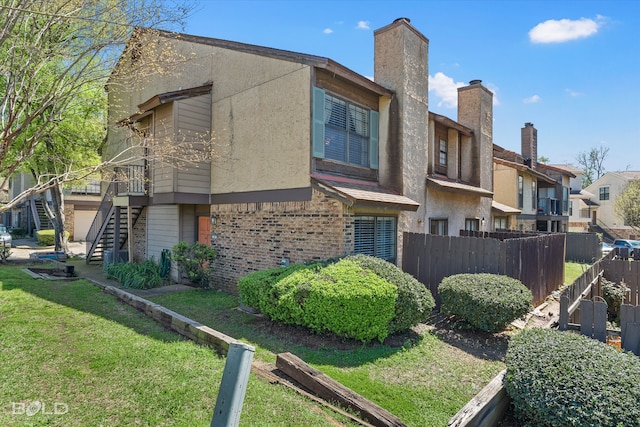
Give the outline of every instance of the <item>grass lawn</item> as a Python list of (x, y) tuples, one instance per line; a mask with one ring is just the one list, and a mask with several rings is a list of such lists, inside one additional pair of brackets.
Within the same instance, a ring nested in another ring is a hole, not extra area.
[(585, 263), (569, 262), (565, 262), (565, 286), (571, 284), (587, 270), (590, 268), (591, 264)]
[[(122, 304), (87, 281), (49, 281), (32, 279), (17, 267), (0, 267), (0, 421), (1, 426), (120, 426), (129, 425), (152, 426), (209, 426), (225, 362), (209, 348), (196, 345), (165, 329), (132, 308)], [(270, 426), (333, 425), (346, 422), (344, 418), (321, 409), (317, 405), (284, 387), (270, 384), (251, 373), (240, 425)]]
[(481, 355), (488, 348), (476, 347), (470, 352), (461, 349), (464, 339), (453, 340), (452, 345), (439, 338), (437, 334), (427, 331), (404, 345), (392, 346), (376, 343), (343, 345), (339, 342), (307, 339), (310, 333), (297, 330), (293, 327), (270, 327), (270, 322), (237, 310), (238, 302), (235, 297), (221, 292), (195, 290), (152, 298), (153, 301), (231, 336), (256, 346), (256, 357), (270, 363), (275, 363), (277, 353), (288, 351), (295, 354), (321, 371), (396, 415), (409, 426), (445, 426), (451, 417), (461, 408), (504, 367), (503, 362), (492, 355)]

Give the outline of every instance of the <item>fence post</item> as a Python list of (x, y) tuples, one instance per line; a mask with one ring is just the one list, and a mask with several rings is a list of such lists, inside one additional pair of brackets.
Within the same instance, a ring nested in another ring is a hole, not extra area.
[(559, 325), (559, 330), (564, 331), (568, 329), (569, 317), (569, 297), (563, 292), (560, 297), (560, 302)]
[(241, 343), (230, 343), (222, 379), (210, 427), (238, 427), (253, 357), (255, 351), (254, 347)]

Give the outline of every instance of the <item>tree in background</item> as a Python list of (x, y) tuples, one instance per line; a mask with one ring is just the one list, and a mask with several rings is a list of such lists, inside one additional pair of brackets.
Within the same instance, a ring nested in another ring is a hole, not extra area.
[[(62, 186), (94, 176), (120, 162), (126, 162), (127, 154), (119, 153), (111, 159), (100, 159), (97, 155), (105, 134), (106, 114), (103, 89), (117, 60), (136, 29), (141, 27), (151, 31), (155, 28), (173, 29), (182, 22), (192, 8), (189, 0), (174, 3), (170, 0), (0, 0), (0, 188), (4, 188), (16, 172), (31, 172), (35, 179), (35, 185), (0, 206), (0, 212), (7, 211), (29, 197), (52, 189), (53, 210), (49, 212), (58, 224), (56, 234), (64, 228)], [(156, 74), (184, 58), (177, 52), (167, 51), (155, 56), (157, 64), (147, 64), (144, 70), (131, 68), (129, 80)], [(56, 236), (56, 249), (65, 243)]]
[(601, 146), (592, 148), (588, 151), (579, 153), (576, 159), (580, 167), (583, 171), (583, 186), (587, 187), (606, 173), (604, 166), (604, 162), (606, 159), (609, 152), (609, 147)]
[(635, 229), (640, 231), (640, 179), (635, 179), (637, 180), (630, 181), (621, 194), (617, 198), (615, 204), (615, 211), (623, 220), (625, 225), (633, 227)]

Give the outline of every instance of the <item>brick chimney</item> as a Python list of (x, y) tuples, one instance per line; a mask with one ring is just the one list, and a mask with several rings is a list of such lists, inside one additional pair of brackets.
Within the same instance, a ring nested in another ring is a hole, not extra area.
[(486, 190), (493, 191), (493, 144), (492, 140), (493, 118), (493, 93), (482, 85), (482, 80), (471, 80), (468, 86), (458, 88), (458, 123), (473, 129), (473, 163), (477, 166), (473, 169), (475, 174), (473, 178), (474, 183)]
[[(374, 60), (374, 81), (395, 92), (387, 108), (389, 120), (385, 144), (381, 135), (379, 180), (381, 184), (393, 189), (420, 203), (420, 208), (416, 214), (418, 218), (424, 214), (425, 200), (424, 182), (427, 175), (428, 157), (428, 91), (429, 87), (428, 58), (429, 40), (414, 27), (407, 18), (400, 18), (374, 32), (375, 55)], [(424, 229), (415, 229), (417, 221), (406, 223), (400, 229), (416, 232), (424, 232)]]
[(521, 153), (525, 160), (525, 162), (530, 163), (531, 169), (536, 169), (537, 165), (537, 130), (531, 122), (527, 122), (521, 130)]

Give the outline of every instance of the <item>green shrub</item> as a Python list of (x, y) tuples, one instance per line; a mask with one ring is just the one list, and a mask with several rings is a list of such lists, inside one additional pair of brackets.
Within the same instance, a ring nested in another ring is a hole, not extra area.
[(609, 319), (614, 322), (619, 323), (620, 308), (629, 289), (624, 282), (618, 283), (602, 278), (601, 283), (603, 298), (607, 304)]
[(404, 272), (393, 264), (382, 259), (370, 256), (362, 255), (353, 255), (345, 258), (354, 261), (363, 268), (368, 269), (397, 287), (398, 296), (395, 305), (395, 314), (388, 327), (390, 334), (401, 331), (407, 330), (421, 322), (425, 322), (428, 318), (435, 305), (434, 299), (430, 291), (421, 283), (409, 274)]
[(141, 263), (127, 263), (123, 262), (111, 263), (105, 265), (105, 270), (108, 277), (112, 277), (119, 281), (124, 288), (143, 289), (148, 289), (162, 286), (164, 282), (160, 275), (160, 267), (152, 260), (147, 260)]
[(300, 269), (315, 268), (319, 268), (319, 265), (292, 264), (287, 267), (280, 267), (267, 270), (258, 271), (245, 276), (238, 281), (238, 290), (241, 303), (263, 313), (265, 312), (265, 306), (273, 303), (274, 296), (271, 289), (283, 278)]
[[(36, 231), (36, 237), (39, 244), (43, 246), (51, 246), (55, 244), (55, 230), (51, 229), (45, 229)], [(68, 240), (70, 233), (67, 231), (65, 231), (65, 235)]]
[(198, 242), (190, 243), (180, 242), (172, 247), (172, 259), (177, 263), (180, 273), (186, 273), (191, 283), (204, 289), (209, 288), (213, 272), (213, 267), (212, 262), (217, 258), (217, 251), (208, 245)]
[(467, 322), (474, 328), (490, 332), (502, 331), (510, 322), (526, 314), (530, 309), (533, 298), (531, 291), (516, 279), (500, 275), (482, 273), (480, 274), (460, 274), (447, 277), (443, 279), (438, 289), (442, 301), (441, 310), (444, 314), (456, 316)]
[(527, 329), (511, 339), (505, 359), (507, 370), (503, 384), (511, 399), (516, 417), (528, 425), (543, 426), (640, 426), (640, 359), (631, 353), (619, 351), (596, 340), (573, 333), (547, 329)]
[(332, 332), (340, 336), (365, 342), (375, 339), (383, 341), (389, 333), (388, 325), (395, 313), (395, 303), (397, 296), (397, 287), (351, 260), (341, 260), (330, 264), (319, 263), (307, 265), (300, 264), (253, 273), (241, 279), (238, 284), (240, 299), (244, 304), (251, 306), (275, 321), (306, 327), (316, 332)]

